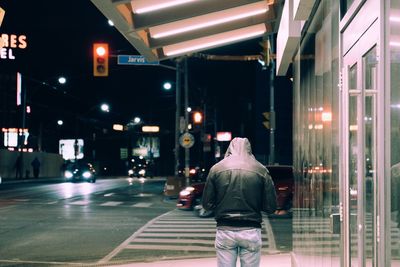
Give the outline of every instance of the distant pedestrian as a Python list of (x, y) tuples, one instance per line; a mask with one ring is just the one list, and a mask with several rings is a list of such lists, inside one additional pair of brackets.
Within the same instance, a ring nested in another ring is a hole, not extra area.
[(257, 161), (252, 153), (250, 142), (247, 138), (234, 138), (231, 142), (226, 152), (224, 159), (219, 162), (212, 167), (207, 178), (202, 200), (203, 207), (207, 210), (213, 210), (217, 224), (215, 245), (217, 256), (218, 267), (235, 267), (238, 255), (242, 267), (258, 267), (260, 264), (262, 241), (261, 235), (262, 211), (269, 213), (273, 213), (276, 209), (276, 195), (274, 185), (266, 167)]
[(22, 178), (22, 156), (20, 155), (18, 155), (14, 166), (16, 171), (16, 179)]
[(37, 157), (35, 157), (33, 161), (31, 163), (32, 169), (33, 167), (33, 172), (34, 178), (38, 178), (39, 177), (40, 167), (41, 164)]

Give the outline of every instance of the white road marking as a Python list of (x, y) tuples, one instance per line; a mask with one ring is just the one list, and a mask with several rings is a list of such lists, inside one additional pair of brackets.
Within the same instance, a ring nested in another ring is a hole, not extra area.
[(75, 201), (68, 204), (77, 205), (88, 205), (90, 202), (86, 200), (77, 200), (79, 201)]
[(101, 206), (117, 206), (123, 203), (124, 202), (111, 201), (106, 202), (99, 205)]
[(153, 204), (151, 203), (144, 202), (141, 202), (137, 203), (131, 206), (133, 207), (146, 208), (151, 206)]

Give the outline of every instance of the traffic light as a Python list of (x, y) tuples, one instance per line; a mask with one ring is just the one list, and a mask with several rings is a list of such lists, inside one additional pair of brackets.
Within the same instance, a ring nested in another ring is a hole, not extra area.
[(263, 41), (259, 43), (263, 49), (261, 53), (260, 51), (261, 56), (261, 60), (264, 64), (263, 65), (264, 67), (268, 67), (270, 65), (271, 57), (271, 47), (269, 39), (265, 40), (263, 40)]
[(264, 127), (268, 129), (275, 129), (275, 112), (273, 111), (271, 112), (264, 112), (262, 113), (265, 119), (265, 121), (263, 123)]
[(193, 113), (193, 122), (196, 124), (198, 124), (202, 123), (203, 117), (202, 113), (198, 111), (197, 111)]
[(106, 43), (94, 43), (93, 46), (93, 75), (96, 77), (104, 77), (108, 76), (108, 61), (109, 51), (108, 44)]

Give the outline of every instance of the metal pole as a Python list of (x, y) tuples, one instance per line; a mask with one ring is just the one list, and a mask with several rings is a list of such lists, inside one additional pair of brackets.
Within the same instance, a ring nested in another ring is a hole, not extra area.
[[(269, 140), (270, 138), (269, 147), (269, 153), (270, 151), (269, 160), (269, 164), (271, 165), (275, 163), (275, 120), (274, 99), (274, 89), (275, 69), (275, 65), (273, 60), (271, 60), (270, 63), (270, 116), (271, 119), (270, 124), (270, 131)], [(273, 35), (270, 35), (270, 39), (271, 51), (273, 51), (274, 43), (274, 39)]]
[(21, 131), (17, 133), (18, 138), (19, 156), (19, 163), (17, 167), (19, 172), (20, 177), (16, 177), (19, 178), (23, 178), (24, 176), (23, 169), (24, 171), (24, 154), (23, 149), (25, 146), (25, 135), (26, 121), (27, 93), (27, 87), (24, 82), (25, 79), (22, 78), (23, 76), (21, 75), (21, 79), (22, 101), (22, 114)]
[[(185, 133), (188, 133), (188, 126), (189, 114), (187, 110), (189, 105), (189, 98), (188, 91), (189, 93), (188, 82), (188, 61), (187, 57), (185, 57), (184, 66), (184, 76), (185, 96), (184, 108), (185, 120)], [(189, 148), (185, 148), (185, 170), (186, 186), (190, 185), (189, 172), (190, 157), (190, 153)]]
[(181, 90), (180, 83), (181, 85), (180, 76), (180, 59), (176, 59), (176, 80), (175, 82), (176, 90), (175, 94), (176, 98), (176, 103), (175, 128), (175, 177), (178, 177), (179, 173), (180, 158), (180, 147), (179, 143), (180, 127), (180, 118), (181, 98)]

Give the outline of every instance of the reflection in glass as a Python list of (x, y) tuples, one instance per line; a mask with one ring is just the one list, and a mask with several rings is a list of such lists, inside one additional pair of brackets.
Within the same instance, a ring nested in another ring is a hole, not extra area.
[[(364, 56), (364, 68), (365, 110), (364, 125), (365, 133), (364, 150), (365, 158), (364, 167), (365, 173), (364, 175), (365, 179), (364, 183), (365, 187), (365, 208), (364, 227), (366, 230), (365, 241), (365, 251), (366, 257), (375, 260), (375, 243), (377, 238), (376, 229), (376, 215), (377, 213), (375, 200), (377, 189), (376, 187), (377, 183), (375, 159), (376, 157), (375, 147), (376, 138), (375, 134), (376, 120), (375, 100), (376, 96), (376, 81), (377, 63), (376, 46)], [(372, 266), (372, 261), (367, 261), (367, 266)]]
[[(351, 95), (349, 98), (349, 187), (350, 201), (349, 205), (350, 215), (350, 237), (351, 235), (350, 244), (351, 242), (350, 252), (352, 264), (356, 265), (358, 257), (357, 254), (358, 237), (357, 224), (358, 198), (358, 194), (359, 188), (357, 179), (357, 175), (358, 157), (358, 134), (357, 111), (357, 95)], [(356, 88), (356, 84), (354, 84), (354, 88)], [(356, 70), (356, 65), (354, 67)]]

